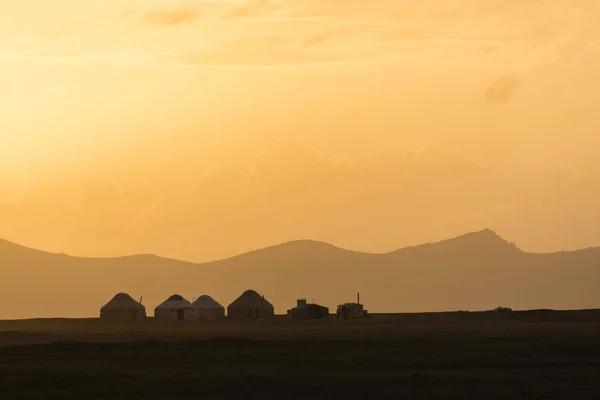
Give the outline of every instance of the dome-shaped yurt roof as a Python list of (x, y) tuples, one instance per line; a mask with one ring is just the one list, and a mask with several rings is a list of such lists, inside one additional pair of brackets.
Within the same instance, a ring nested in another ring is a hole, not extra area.
[(101, 311), (118, 310), (128, 309), (131, 310), (145, 310), (145, 307), (140, 303), (132, 298), (129, 294), (125, 293), (118, 293), (107, 303), (101, 308)]
[(273, 309), (273, 305), (255, 291), (253, 290), (247, 290), (233, 302), (228, 306), (231, 308), (254, 308)]
[(180, 295), (174, 294), (162, 303), (155, 308), (155, 310), (164, 309), (180, 309), (191, 308), (191, 303)]
[(206, 295), (199, 296), (191, 305), (197, 308), (214, 309), (223, 309), (225, 308), (210, 296)]

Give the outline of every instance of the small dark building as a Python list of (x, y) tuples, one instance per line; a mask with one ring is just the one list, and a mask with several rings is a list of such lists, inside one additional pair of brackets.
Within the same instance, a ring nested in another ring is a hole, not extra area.
[(345, 303), (338, 305), (336, 314), (338, 319), (354, 319), (367, 317), (367, 312), (364, 307), (360, 302), (360, 294), (357, 294), (357, 303)]
[(329, 308), (316, 304), (307, 304), (306, 299), (299, 299), (297, 302), (297, 306), (293, 308), (288, 312), (291, 318), (295, 320), (318, 319), (329, 318)]
[(227, 314), (229, 318), (241, 320), (272, 319), (275, 314), (273, 305), (267, 301), (264, 297), (260, 295), (254, 290), (247, 290), (231, 304), (227, 307)]
[(355, 319), (364, 317), (364, 310), (363, 305), (356, 303), (346, 303), (338, 305), (337, 312), (337, 319)]

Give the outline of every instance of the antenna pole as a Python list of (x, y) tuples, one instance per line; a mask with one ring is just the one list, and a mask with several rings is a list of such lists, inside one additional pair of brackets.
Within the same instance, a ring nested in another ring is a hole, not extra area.
[(142, 304), (143, 295), (142, 297), (141, 295), (139, 302), (139, 304)]

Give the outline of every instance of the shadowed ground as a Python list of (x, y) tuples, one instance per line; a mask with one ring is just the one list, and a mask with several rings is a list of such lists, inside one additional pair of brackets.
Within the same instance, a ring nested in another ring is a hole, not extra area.
[(141, 325), (103, 324), (96, 320), (0, 321), (0, 387), (3, 398), (143, 399), (244, 398), (251, 399), (400, 398), (478, 398), (491, 399), (522, 398), (600, 399), (600, 311), (566, 312), (539, 312), (378, 315), (368, 321), (318, 321), (296, 322), (281, 318), (272, 321), (163, 324), (151, 320)]

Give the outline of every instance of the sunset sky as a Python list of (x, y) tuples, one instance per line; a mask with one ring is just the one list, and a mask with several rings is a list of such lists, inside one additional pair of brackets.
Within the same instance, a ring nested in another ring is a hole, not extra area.
[(106, 256), (144, 252), (197, 261), (214, 259), (287, 240), (306, 238), (324, 240), (343, 247), (378, 252), (438, 239), (489, 227), (528, 251), (552, 251), (600, 245), (600, 214), (594, 201), (600, 193), (600, 3), (595, 0), (257, 0), (253, 1), (103, 0), (2, 0), (0, 10), (0, 237), (36, 248), (79, 255)]

